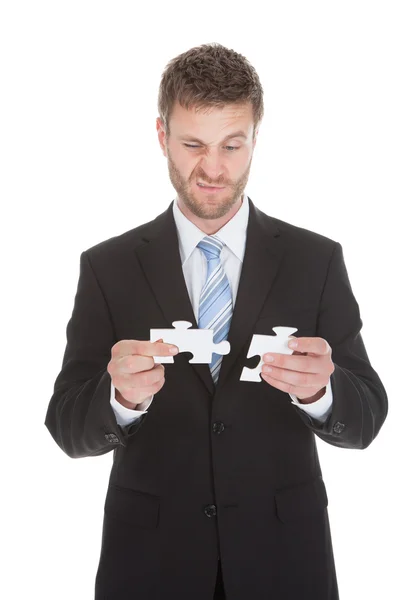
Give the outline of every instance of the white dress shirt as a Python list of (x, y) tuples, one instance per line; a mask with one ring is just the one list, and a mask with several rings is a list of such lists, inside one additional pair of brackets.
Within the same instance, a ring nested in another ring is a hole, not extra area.
[[(199, 300), (201, 291), (206, 280), (207, 270), (207, 261), (204, 254), (196, 245), (207, 235), (186, 217), (181, 211), (175, 198), (173, 204), (173, 213), (176, 225), (183, 273), (196, 320), (198, 321)], [(244, 194), (242, 205), (235, 215), (217, 232), (217, 236), (226, 244), (221, 250), (220, 259), (231, 288), (233, 308), (235, 303), (245, 250), (249, 210), (249, 204), (248, 197)], [(123, 427), (129, 425), (146, 413), (154, 397), (154, 394), (139, 405), (140, 410), (128, 409), (115, 399), (115, 387), (111, 381), (111, 395), (110, 402), (116, 416), (117, 423)], [(301, 404), (295, 395), (291, 394), (292, 403), (318, 421), (324, 422), (331, 411), (333, 399), (330, 381), (324, 395), (318, 400), (309, 404)]]

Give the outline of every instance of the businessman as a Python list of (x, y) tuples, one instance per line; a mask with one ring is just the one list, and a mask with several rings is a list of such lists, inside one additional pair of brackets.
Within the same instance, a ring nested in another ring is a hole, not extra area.
[[(207, 600), (225, 598), (229, 600), (335, 600), (339, 598), (328, 513), (328, 498), (316, 447), (316, 436), (336, 447), (363, 450), (376, 438), (388, 414), (388, 400), (383, 384), (370, 363), (360, 332), (362, 321), (345, 266), (341, 243), (261, 212), (245, 192), (263, 109), (263, 90), (255, 70), (243, 56), (216, 43), (195, 47), (171, 60), (162, 74), (158, 100), (157, 136), (177, 195), (166, 210), (154, 219), (81, 252), (79, 280), (72, 315), (67, 326), (67, 345), (44, 423), (59, 446), (72, 458), (114, 453), (105, 501), (101, 551), (95, 584), (95, 600)], [(160, 339), (150, 343), (150, 328), (171, 328), (175, 320), (191, 321), (193, 328), (214, 329), (214, 342), (229, 340), (231, 349), (227, 356), (213, 354), (211, 364), (189, 364), (191, 356)], [(271, 334), (274, 326), (296, 327), (291, 354), (265, 353), (260, 383), (239, 381), (243, 366), (254, 367), (259, 360), (246, 359), (253, 333)], [(157, 364), (154, 356), (173, 356), (173, 363)], [(156, 192), (139, 199), (139, 203), (151, 202)], [(140, 177), (150, 178), (150, 171), (140, 169)]]

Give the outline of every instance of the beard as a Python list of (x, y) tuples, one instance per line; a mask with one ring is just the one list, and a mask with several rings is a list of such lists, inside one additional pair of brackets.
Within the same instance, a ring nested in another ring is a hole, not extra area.
[(192, 184), (200, 180), (207, 183), (207, 178), (199, 172), (193, 175), (190, 180), (185, 180), (176, 166), (167, 147), (168, 170), (171, 182), (178, 195), (178, 197), (196, 217), (203, 219), (218, 219), (226, 215), (238, 201), (242, 199), (242, 195), (248, 181), (252, 161), (252, 157), (246, 170), (240, 178), (233, 184), (228, 184), (222, 181), (212, 182), (218, 186), (225, 186), (224, 190), (211, 197), (215, 199), (212, 204), (200, 199), (201, 195), (206, 196), (206, 192), (201, 192), (198, 188), (198, 195), (193, 191)]

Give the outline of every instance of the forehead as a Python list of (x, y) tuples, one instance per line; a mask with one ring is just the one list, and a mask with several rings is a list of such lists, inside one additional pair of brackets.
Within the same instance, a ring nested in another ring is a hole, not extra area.
[(210, 136), (219, 134), (226, 135), (237, 130), (241, 130), (247, 135), (251, 135), (253, 127), (253, 119), (252, 104), (249, 102), (241, 104), (226, 104), (223, 108), (215, 107), (198, 108), (194, 107), (187, 109), (176, 103), (172, 111), (169, 122), (170, 124), (171, 135), (181, 136), (182, 135), (198, 135), (207, 132)]

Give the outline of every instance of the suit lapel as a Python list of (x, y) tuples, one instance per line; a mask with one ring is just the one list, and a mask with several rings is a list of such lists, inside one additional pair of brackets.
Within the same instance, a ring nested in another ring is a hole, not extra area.
[[(253, 332), (253, 328), (277, 273), (284, 250), (281, 242), (280, 233), (273, 218), (258, 210), (249, 198), (249, 217), (244, 258), (228, 339), (231, 345), (230, 353), (223, 357), (217, 385), (218, 389), (224, 384), (244, 345)], [(156, 218), (135, 249), (136, 254), (166, 321), (166, 327), (172, 328), (172, 322), (178, 320), (190, 321), (193, 329), (198, 327), (186, 286), (180, 256), (177, 231), (171, 203), (166, 211)], [(216, 389), (210, 373), (209, 364), (190, 364), (187, 358), (187, 364), (194, 369), (210, 393), (214, 393)]]

